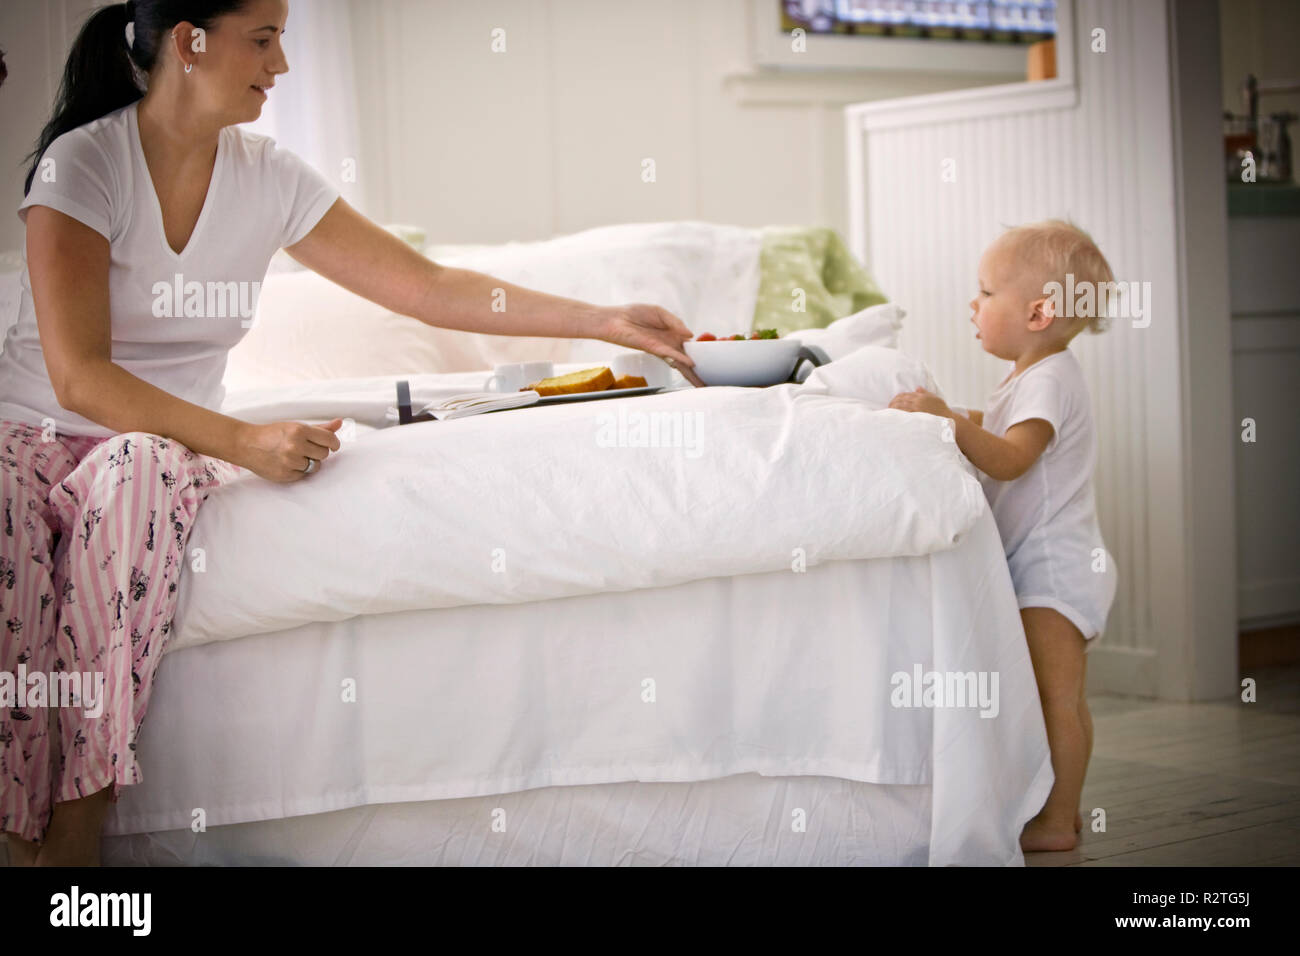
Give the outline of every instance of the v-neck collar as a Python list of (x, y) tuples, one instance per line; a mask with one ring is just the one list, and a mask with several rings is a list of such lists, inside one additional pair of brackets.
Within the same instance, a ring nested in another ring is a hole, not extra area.
[(226, 138), (224, 129), (219, 133), (215, 161), (202, 208), (184, 248), (179, 252), (173, 249), (168, 242), (160, 203), (143, 148), (138, 125), (138, 109), (140, 100), (136, 100), (128, 109), (128, 119), (134, 151), (152, 202), (153, 211), (161, 245), (165, 253), (175, 260), (182, 260), (193, 248), (209, 216), (222, 172)]

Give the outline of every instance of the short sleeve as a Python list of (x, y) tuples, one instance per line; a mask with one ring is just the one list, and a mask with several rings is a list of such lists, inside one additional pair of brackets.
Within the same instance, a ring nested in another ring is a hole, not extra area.
[(47, 206), (81, 222), (112, 241), (112, 205), (116, 180), (104, 150), (91, 133), (83, 128), (76, 128), (56, 138), (47, 148), (39, 161), (28, 193), (18, 210), (19, 217), (26, 224), (26, 210), (35, 205)]
[(1043, 419), (1053, 426), (1053, 435), (1046, 450), (1051, 451), (1059, 440), (1065, 419), (1066, 408), (1065, 395), (1060, 379), (1054, 374), (1051, 365), (1040, 368), (1032, 368), (1023, 373), (1011, 399), (1005, 424), (1006, 431), (1017, 424), (1033, 419)]
[(270, 153), (270, 162), (276, 195), (280, 198), (283, 225), (279, 243), (280, 248), (294, 245), (309, 233), (340, 196), (340, 191), (322, 174), (291, 151), (274, 145)]

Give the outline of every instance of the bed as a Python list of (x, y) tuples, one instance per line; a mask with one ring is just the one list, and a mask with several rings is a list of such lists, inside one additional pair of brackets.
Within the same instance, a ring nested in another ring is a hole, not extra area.
[[(253, 329), (232, 355), (225, 411), (250, 420), (348, 418), (344, 447), (311, 482), (279, 487), (250, 477), (213, 491), (195, 523), (175, 623), (138, 746), (145, 782), (126, 790), (106, 821), (106, 864), (473, 865), (1021, 865), (1018, 832), (1043, 803), (1053, 780), (1040, 706), (1001, 544), (976, 479), (939, 420), (885, 409), (897, 390), (934, 383), (922, 366), (890, 347), (902, 311), (881, 304), (802, 332), (837, 359), (799, 383), (768, 389), (675, 390), (654, 396), (510, 411), (473, 419), (394, 426), (389, 417), (396, 377), (409, 378), (416, 401), (477, 387), (491, 363), (536, 357), (538, 342), (446, 333), (382, 314), (309, 274), (269, 276)], [(659, 301), (695, 326), (723, 333), (750, 327), (758, 310), (763, 237), (755, 231), (695, 224), (651, 224), (435, 259), (592, 302)], [(670, 425), (665, 443), (600, 442), (599, 428), (640, 416)], [(601, 343), (546, 343), (562, 370), (604, 358)], [(336, 342), (332, 356), (283, 350), (311, 334)], [(414, 370), (372, 347), (391, 337)]]
[[(984, 865), (1021, 863), (1017, 832), (1042, 804), (1052, 780), (1038, 701), (995, 529), (987, 513), (959, 547), (932, 556), (829, 563), (807, 570), (708, 579), (671, 587), (511, 605), (396, 612), (207, 644), (165, 655), (140, 744), (146, 782), (125, 792), (108, 823), (104, 862), (115, 864), (215, 864)], [(991, 720), (972, 709), (893, 710), (888, 675), (919, 664), (926, 669), (1000, 671), (1000, 712)], [(357, 702), (340, 702), (340, 681), (357, 677)], [(655, 679), (656, 701), (642, 700), (645, 677)], [(206, 832), (192, 831), (195, 809), (203, 809)]]

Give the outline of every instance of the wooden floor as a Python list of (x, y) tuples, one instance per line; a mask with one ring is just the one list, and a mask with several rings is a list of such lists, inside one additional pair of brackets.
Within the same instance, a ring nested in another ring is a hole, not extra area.
[[(1253, 670), (1257, 682), (1257, 702), (1178, 704), (1098, 695), (1088, 697), (1094, 721), (1094, 750), (1083, 794), (1085, 828), (1081, 845), (1071, 852), (1028, 854), (1028, 866), (1235, 866), (1300, 864), (1300, 668), (1292, 666)], [(1090, 832), (1090, 811), (1104, 808), (1106, 832)]]
[[(1089, 697), (1094, 720), (1094, 751), (1083, 796), (1085, 828), (1081, 845), (1071, 852), (1028, 854), (1029, 866), (1212, 866), (1300, 864), (1300, 666), (1256, 669), (1258, 703), (1177, 704), (1099, 695)], [(1106, 832), (1091, 832), (1091, 810), (1104, 808)], [(7, 863), (6, 847), (0, 839), (0, 866)]]

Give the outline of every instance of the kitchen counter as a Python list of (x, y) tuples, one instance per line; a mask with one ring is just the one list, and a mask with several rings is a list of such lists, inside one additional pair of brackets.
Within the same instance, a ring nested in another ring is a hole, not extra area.
[(1300, 185), (1293, 183), (1254, 183), (1228, 182), (1228, 217), (1300, 217)]

